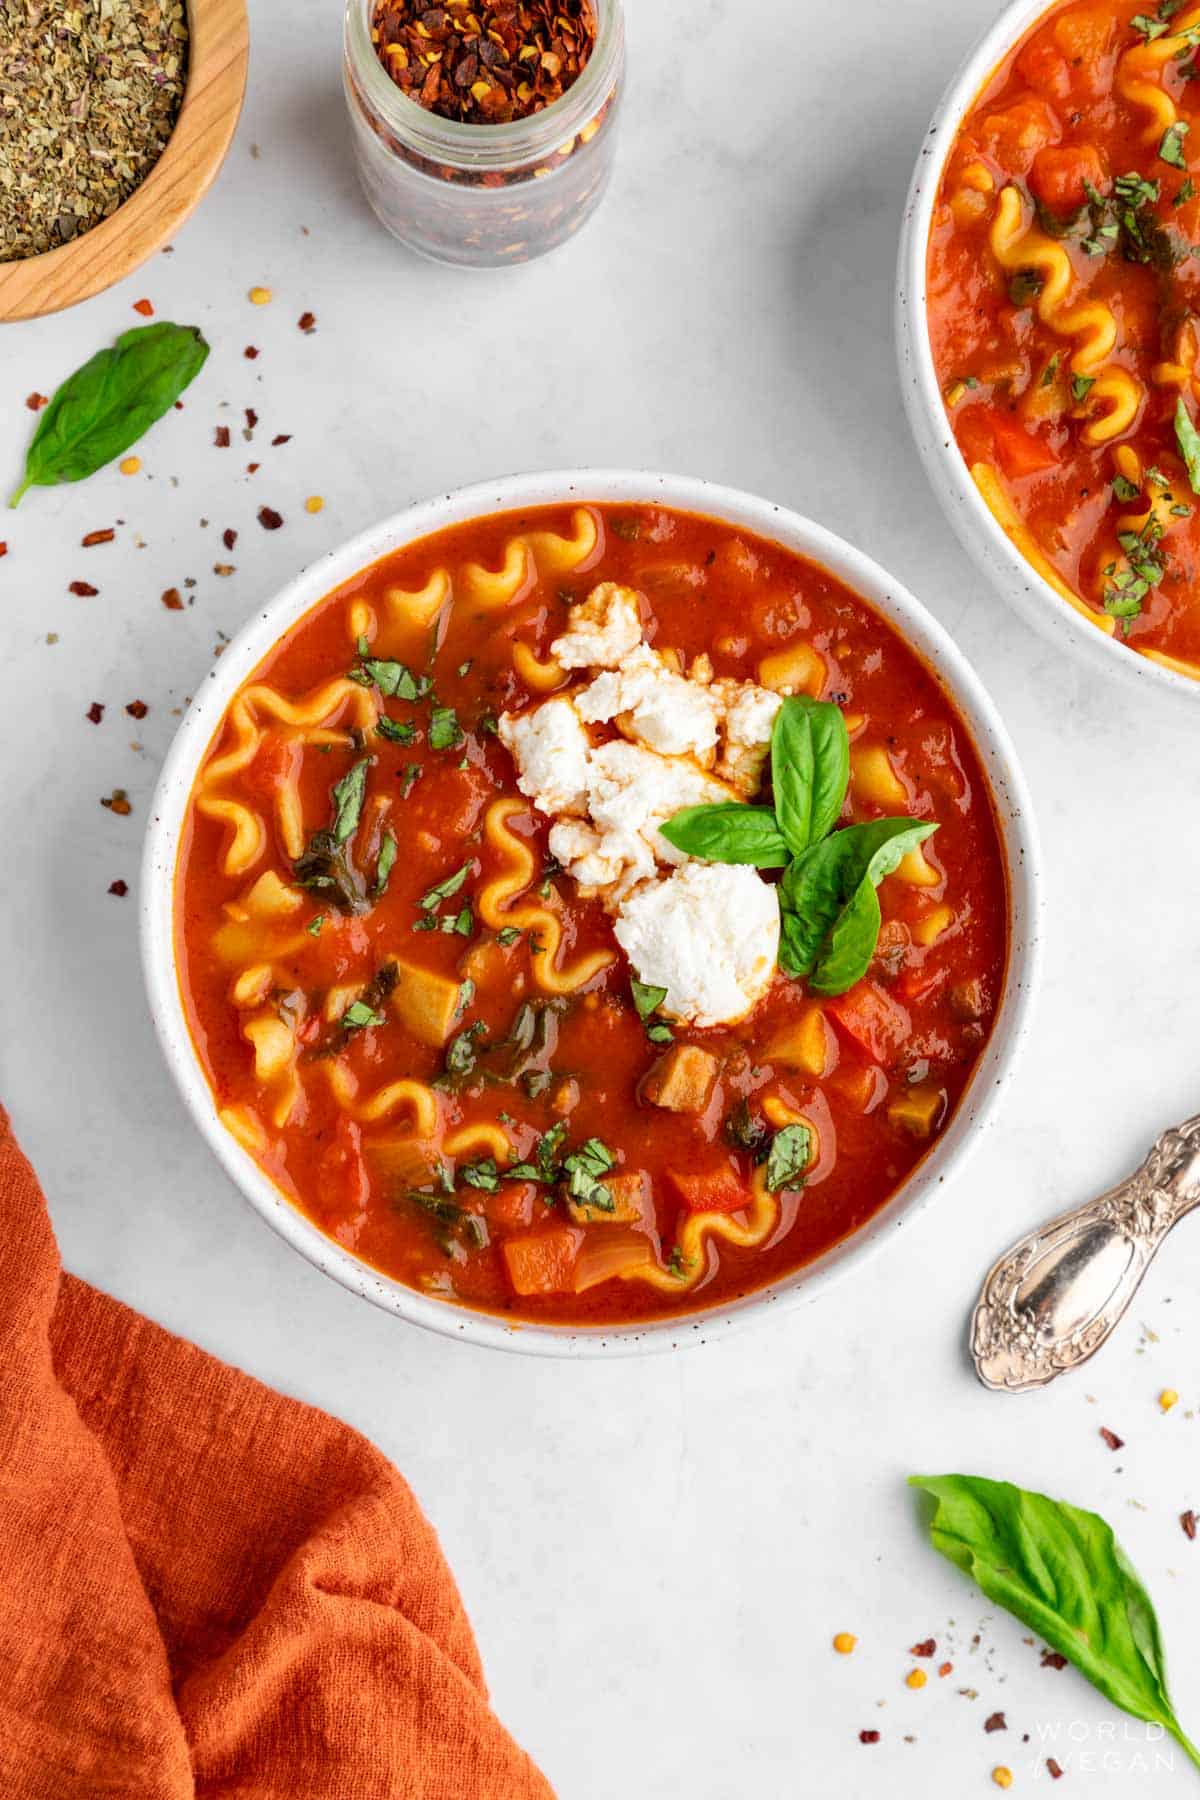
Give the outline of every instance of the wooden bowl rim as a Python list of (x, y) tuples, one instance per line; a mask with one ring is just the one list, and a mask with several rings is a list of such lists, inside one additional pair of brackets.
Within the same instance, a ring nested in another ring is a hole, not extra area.
[[(111, 215), (70, 242), (31, 257), (0, 263), (0, 323), (52, 315), (103, 291), (140, 266), (176, 232), (208, 191), (228, 152), (242, 108), (248, 71), (249, 35), (246, 0), (187, 0), (189, 33), (187, 78), (178, 118), (164, 150), (145, 179)], [(186, 202), (171, 205), (173, 172), (191, 158), (190, 190)], [(74, 265), (93, 264), (87, 275), (71, 281)], [(215, 114), (200, 103), (214, 89)], [(221, 60), (211, 70), (206, 66), (219, 56)]]

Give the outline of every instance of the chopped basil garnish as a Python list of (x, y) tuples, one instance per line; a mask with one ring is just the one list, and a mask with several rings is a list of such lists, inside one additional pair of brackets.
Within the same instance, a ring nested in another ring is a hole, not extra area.
[(1177, 119), (1164, 133), (1160, 143), (1158, 152), (1159, 158), (1168, 164), (1180, 169), (1187, 169), (1182, 146), (1191, 127), (1184, 119)]
[(1122, 503), (1129, 503), (1141, 497), (1138, 486), (1124, 476), (1118, 475), (1113, 478), (1112, 487), (1115, 498)]
[(811, 1157), (811, 1132), (807, 1124), (795, 1123), (783, 1127), (774, 1134), (766, 1161), (765, 1184), (770, 1193), (803, 1187), (805, 1173)]
[(614, 1167), (614, 1157), (607, 1147), (593, 1136), (580, 1148), (563, 1159), (562, 1168), (568, 1179), (568, 1191), (571, 1197), (598, 1211), (612, 1211), (616, 1208), (611, 1192), (600, 1179)]
[(410, 722), (396, 721), (384, 714), (377, 720), (375, 728), (380, 735), (389, 741), (405, 745), (411, 744), (416, 738), (416, 727)]
[(424, 911), (431, 911), (435, 909), (445, 900), (451, 897), (459, 891), (470, 874), (472, 864), (468, 861), (451, 875), (430, 889), (420, 898), (419, 905)]
[(395, 862), (398, 845), (394, 834), (388, 831), (383, 834), (378, 857), (375, 884), (373, 892), (377, 898), (386, 891), (390, 874)]
[(1095, 378), (1078, 375), (1074, 375), (1071, 382), (1071, 390), (1073, 399), (1077, 402), (1082, 402), (1087, 396), (1095, 382)]
[(1176, 440), (1187, 469), (1189, 482), (1193, 492), (1200, 494), (1200, 435), (1190, 417), (1184, 400), (1181, 395), (1177, 403), (1174, 422)]
[(429, 744), (432, 749), (441, 751), (456, 747), (462, 740), (463, 734), (458, 722), (455, 710), (448, 707), (436, 706), (432, 708), (429, 732)]
[(351, 678), (364, 686), (375, 685), (384, 697), (413, 702), (423, 697), (428, 691), (429, 684), (427, 678), (415, 678), (407, 666), (396, 661), (363, 657), (359, 668), (351, 671)]
[(498, 1190), (501, 1177), (494, 1157), (485, 1157), (474, 1162), (458, 1166), (457, 1177), (469, 1186), (493, 1194)]
[(342, 1016), (340, 1023), (344, 1031), (348, 1032), (380, 1026), (386, 1023), (386, 1017), (361, 1000), (351, 1004)]
[(1030, 268), (1018, 269), (1009, 283), (1008, 291), (1010, 300), (1014, 307), (1022, 308), (1030, 305), (1040, 294), (1044, 286), (1044, 278), (1038, 270)]
[(496, 934), (498, 943), (504, 947), (509, 947), (519, 939), (522, 934), (520, 929), (514, 926), (507, 926), (500, 929)]
[(306, 928), (308, 934), (315, 937), (319, 936), (325, 921), (325, 914), (316, 914)]
[(406, 799), (423, 773), (421, 766), (417, 764), (408, 764), (402, 777), (401, 798)]

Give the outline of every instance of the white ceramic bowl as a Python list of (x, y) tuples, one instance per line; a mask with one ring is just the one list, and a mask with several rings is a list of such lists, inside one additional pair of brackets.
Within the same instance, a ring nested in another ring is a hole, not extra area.
[[(1036, 835), (1025, 785), (1004, 726), (975, 674), (942, 627), (873, 561), (818, 525), (767, 501), (697, 479), (624, 471), (570, 471), (504, 478), (419, 504), (375, 526), (300, 574), (256, 615), (214, 665), (181, 725), (165, 762), (152, 807), (143, 860), (140, 900), (142, 953), (151, 1011), (168, 1066), (199, 1129), (232, 1181), (285, 1240), (347, 1289), (409, 1321), (476, 1344), (540, 1354), (582, 1355), (644, 1352), (707, 1339), (783, 1305), (814, 1297), (835, 1277), (881, 1246), (956, 1173), (991, 1116), (1026, 1030), (1039, 964), (1040, 892)], [(946, 684), (971, 731), (995, 798), (1010, 874), (1011, 946), (1005, 991), (988, 1047), (949, 1127), (903, 1186), (864, 1229), (777, 1285), (709, 1310), (626, 1327), (586, 1329), (505, 1321), (424, 1296), (364, 1264), (327, 1237), (285, 1198), (221, 1124), (185, 1022), (173, 947), (173, 894), (177, 848), (192, 782), (230, 699), (275, 642), (325, 594), (394, 548), (472, 517), (539, 505), (582, 501), (662, 504), (718, 518), (776, 541), (824, 565), (893, 624)]]
[(1200, 704), (1200, 683), (1157, 664), (1094, 627), (1062, 599), (1024, 558), (994, 518), (975, 485), (950, 429), (933, 361), (927, 322), (927, 247), (935, 202), (945, 163), (961, 121), (991, 74), (1024, 32), (1049, 10), (1049, 0), (1017, 0), (1005, 9), (957, 70), (935, 111), (918, 156), (904, 214), (898, 264), (895, 323), (902, 392), (913, 435), (930, 480), (956, 534), (973, 560), (1036, 629), (1096, 670), (1118, 675), (1143, 690)]

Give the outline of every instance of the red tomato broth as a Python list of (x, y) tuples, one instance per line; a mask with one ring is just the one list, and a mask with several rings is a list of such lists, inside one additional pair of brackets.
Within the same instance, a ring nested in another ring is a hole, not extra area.
[[(466, 741), (450, 753), (372, 738), (365, 824), (375, 791), (397, 792), (408, 764), (426, 771), (387, 815), (402, 844), (385, 893), (365, 916), (341, 919), (320, 894), (304, 894), (299, 946), (273, 963), (311, 1003), (300, 1035), (310, 1056), (329, 1030), (315, 1021), (323, 994), (334, 984), (368, 981), (390, 954), (459, 978), (463, 956), (487, 940), (490, 966), (462, 1020), (483, 1023), (482, 1045), (505, 1036), (521, 1003), (538, 998), (527, 938), (505, 947), (478, 923), (470, 941), (445, 931), (413, 932), (421, 895), (470, 858), (475, 872), (442, 910), (451, 914), (497, 871), (497, 853), (477, 835), (486, 804), (499, 792), (517, 794), (510, 755), (479, 721), (536, 700), (512, 668), (514, 637), (546, 656), (567, 615), (562, 591), (582, 599), (600, 579), (638, 588), (651, 642), (713, 657), (718, 673), (753, 679), (761, 656), (804, 637), (836, 672), (824, 693), (881, 729), (916, 816), (940, 823), (924, 849), (944, 880), (929, 899), (893, 875), (880, 888), (885, 933), (867, 983), (827, 1007), (836, 1058), (819, 1081), (766, 1060), (763, 1047), (813, 1002), (804, 985), (780, 974), (748, 1019), (716, 1029), (676, 1028), (676, 1042), (701, 1044), (721, 1060), (720, 1082), (703, 1114), (676, 1114), (649, 1103), (639, 1089), (660, 1053), (633, 1008), (624, 956), (585, 983), (559, 1015), (551, 1087), (533, 1098), (511, 1085), (471, 1085), (442, 1096), (447, 1127), (510, 1116), (509, 1135), (520, 1159), (532, 1157), (538, 1137), (566, 1116), (570, 1147), (596, 1136), (617, 1154), (617, 1174), (645, 1170), (653, 1183), (647, 1242), (666, 1260), (685, 1210), (669, 1174), (720, 1176), (733, 1172), (748, 1200), (752, 1160), (726, 1140), (725, 1122), (739, 1101), (776, 1096), (816, 1125), (820, 1151), (800, 1190), (781, 1194), (779, 1224), (758, 1250), (707, 1240), (705, 1273), (685, 1294), (660, 1293), (635, 1280), (609, 1280), (580, 1294), (514, 1295), (500, 1247), (507, 1237), (570, 1232), (599, 1244), (614, 1224), (571, 1225), (543, 1188), (503, 1181), (495, 1194), (458, 1187), (452, 1201), (483, 1216), (489, 1243), (449, 1258), (432, 1223), (371, 1166), (370, 1139), (403, 1135), (395, 1124), (356, 1124), (303, 1060), (303, 1103), (255, 1159), (310, 1220), (367, 1263), (408, 1284), (515, 1318), (602, 1326), (716, 1305), (786, 1276), (860, 1228), (911, 1173), (930, 1146), (890, 1123), (887, 1108), (914, 1074), (940, 1089), (938, 1131), (962, 1101), (1002, 996), (1007, 953), (1008, 881), (993, 805), (975, 749), (946, 692), (897, 632), (822, 567), (717, 521), (653, 507), (594, 507), (602, 538), (585, 571), (537, 582), (510, 610), (482, 615), (455, 601), (435, 660), (437, 703), (455, 707)], [(193, 793), (177, 862), (176, 937), (181, 990), (195, 1046), (218, 1105), (264, 1106), (228, 969), (210, 947), (227, 907), (269, 867), (288, 880), (292, 869), (274, 824), (266, 852), (245, 875), (222, 872), (229, 827), (197, 810)], [(508, 540), (525, 529), (569, 529), (569, 508), (487, 518), (449, 529), (388, 556), (318, 603), (265, 658), (253, 677), (294, 699), (348, 669), (355, 660), (345, 616), (353, 599), (376, 601), (391, 584), (419, 589), (435, 568), (502, 564)], [(342, 1052), (363, 1096), (402, 1076), (429, 1083), (443, 1070), (444, 1051), (420, 1042), (390, 1013), (386, 1025), (354, 1032)], [(614, 944), (609, 916), (562, 875), (551, 879), (565, 935), (559, 961)], [(306, 748), (300, 784), (306, 833), (328, 823), (331, 790), (363, 752)], [(252, 765), (229, 789), (269, 797), (293, 746), (277, 747), (270, 731)], [(929, 947), (886, 941), (947, 894), (957, 915), (953, 929)], [(527, 805), (513, 827), (543, 859), (549, 823)], [(897, 1040), (874, 1043), (857, 994), (901, 1032)], [(977, 983), (977, 1017), (963, 1018), (948, 996)], [(428, 707), (389, 700), (384, 710), (424, 725)], [(201, 772), (231, 744), (229, 719), (219, 728)], [(414, 670), (425, 667), (427, 632), (406, 647)], [(843, 822), (878, 815), (850, 794)], [(317, 937), (301, 929), (319, 913), (326, 919)]]
[[(1127, 0), (1073, 0), (1046, 11), (1005, 57), (962, 120), (943, 170), (928, 247), (928, 323), (933, 359), (956, 441), (968, 466), (992, 468), (1034, 547), (1094, 618), (1134, 649), (1184, 663), (1184, 673), (1200, 676), (1200, 521), (1176, 438), (1174, 418), (1181, 393), (1195, 418), (1197, 389), (1192, 373), (1200, 347), (1193, 321), (1200, 304), (1200, 135), (1182, 136), (1179, 168), (1161, 156), (1167, 110), (1187, 124), (1196, 46), (1148, 71), (1137, 64), (1147, 41), (1129, 21), (1156, 14)], [(1082, 332), (1056, 329), (1040, 315), (1035, 256), (1039, 235), (1064, 249), (1072, 278), (1060, 314), (1083, 306), (1109, 309), (1116, 327), (1115, 346), (1096, 368), (1074, 375)], [(1122, 581), (1130, 561), (1119, 538), (1153, 517), (1148, 545), (1164, 570), (1134, 602)], [(1115, 181), (1131, 174), (1157, 184), (1159, 196), (1131, 213), (1149, 260), (1134, 260)], [(1020, 195), (1023, 233), (1002, 265), (991, 238), (1002, 191), (1010, 186)], [(1102, 380), (1110, 370), (1130, 380), (1131, 418), (1094, 443), (1089, 436), (1109, 409)], [(1139, 497), (1122, 499), (1112, 487), (1130, 453)], [(1192, 7), (1172, 14), (1155, 46), (1200, 16)], [(1166, 96), (1161, 120), (1135, 94), (1139, 83)]]

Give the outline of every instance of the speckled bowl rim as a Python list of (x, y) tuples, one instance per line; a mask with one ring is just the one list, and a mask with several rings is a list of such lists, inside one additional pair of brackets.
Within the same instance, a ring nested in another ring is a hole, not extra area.
[[(290, 581), (238, 634), (204, 680), (174, 738), (154, 795), (144, 848), (139, 899), (142, 959), (149, 1003), (164, 1058), (197, 1127), (225, 1171), (258, 1213), (296, 1250), (349, 1291), (418, 1326), (480, 1346), (548, 1356), (611, 1356), (664, 1351), (720, 1337), (822, 1293), (833, 1281), (883, 1247), (959, 1172), (992, 1115), (1026, 1035), (1040, 967), (1042, 901), (1038, 841), (1026, 785), (1006, 729), (979, 679), (947, 633), (911, 594), (861, 551), (787, 508), (703, 479), (625, 470), (573, 470), (499, 478), (412, 506), (354, 537)], [(948, 690), (967, 723), (990, 782), (1009, 866), (1011, 947), (1004, 994), (988, 1046), (946, 1132), (885, 1207), (848, 1239), (783, 1281), (710, 1309), (622, 1327), (583, 1328), (513, 1322), (427, 1297), (375, 1270), (323, 1235), (273, 1184), (221, 1124), (186, 1024), (173, 952), (173, 889), (182, 823), (194, 779), (231, 697), (280, 637), (330, 591), (387, 553), (450, 525), (498, 512), (588, 501), (662, 505), (705, 515), (771, 539), (823, 565), (898, 628)]]
[(899, 251), (895, 304), (895, 331), (901, 388), (910, 427), (929, 480), (958, 538), (972, 560), (1035, 629), (1093, 669), (1119, 677), (1145, 694), (1154, 692), (1184, 703), (1200, 704), (1200, 683), (1154, 662), (1101, 631), (1068, 605), (1025, 559), (995, 519), (976, 486), (949, 427), (934, 364), (927, 323), (927, 247), (942, 170), (961, 121), (992, 73), (1028, 28), (1052, 9), (1047, 0), (1017, 0), (1005, 9), (963, 60), (936, 107), (918, 156), (905, 207)]

